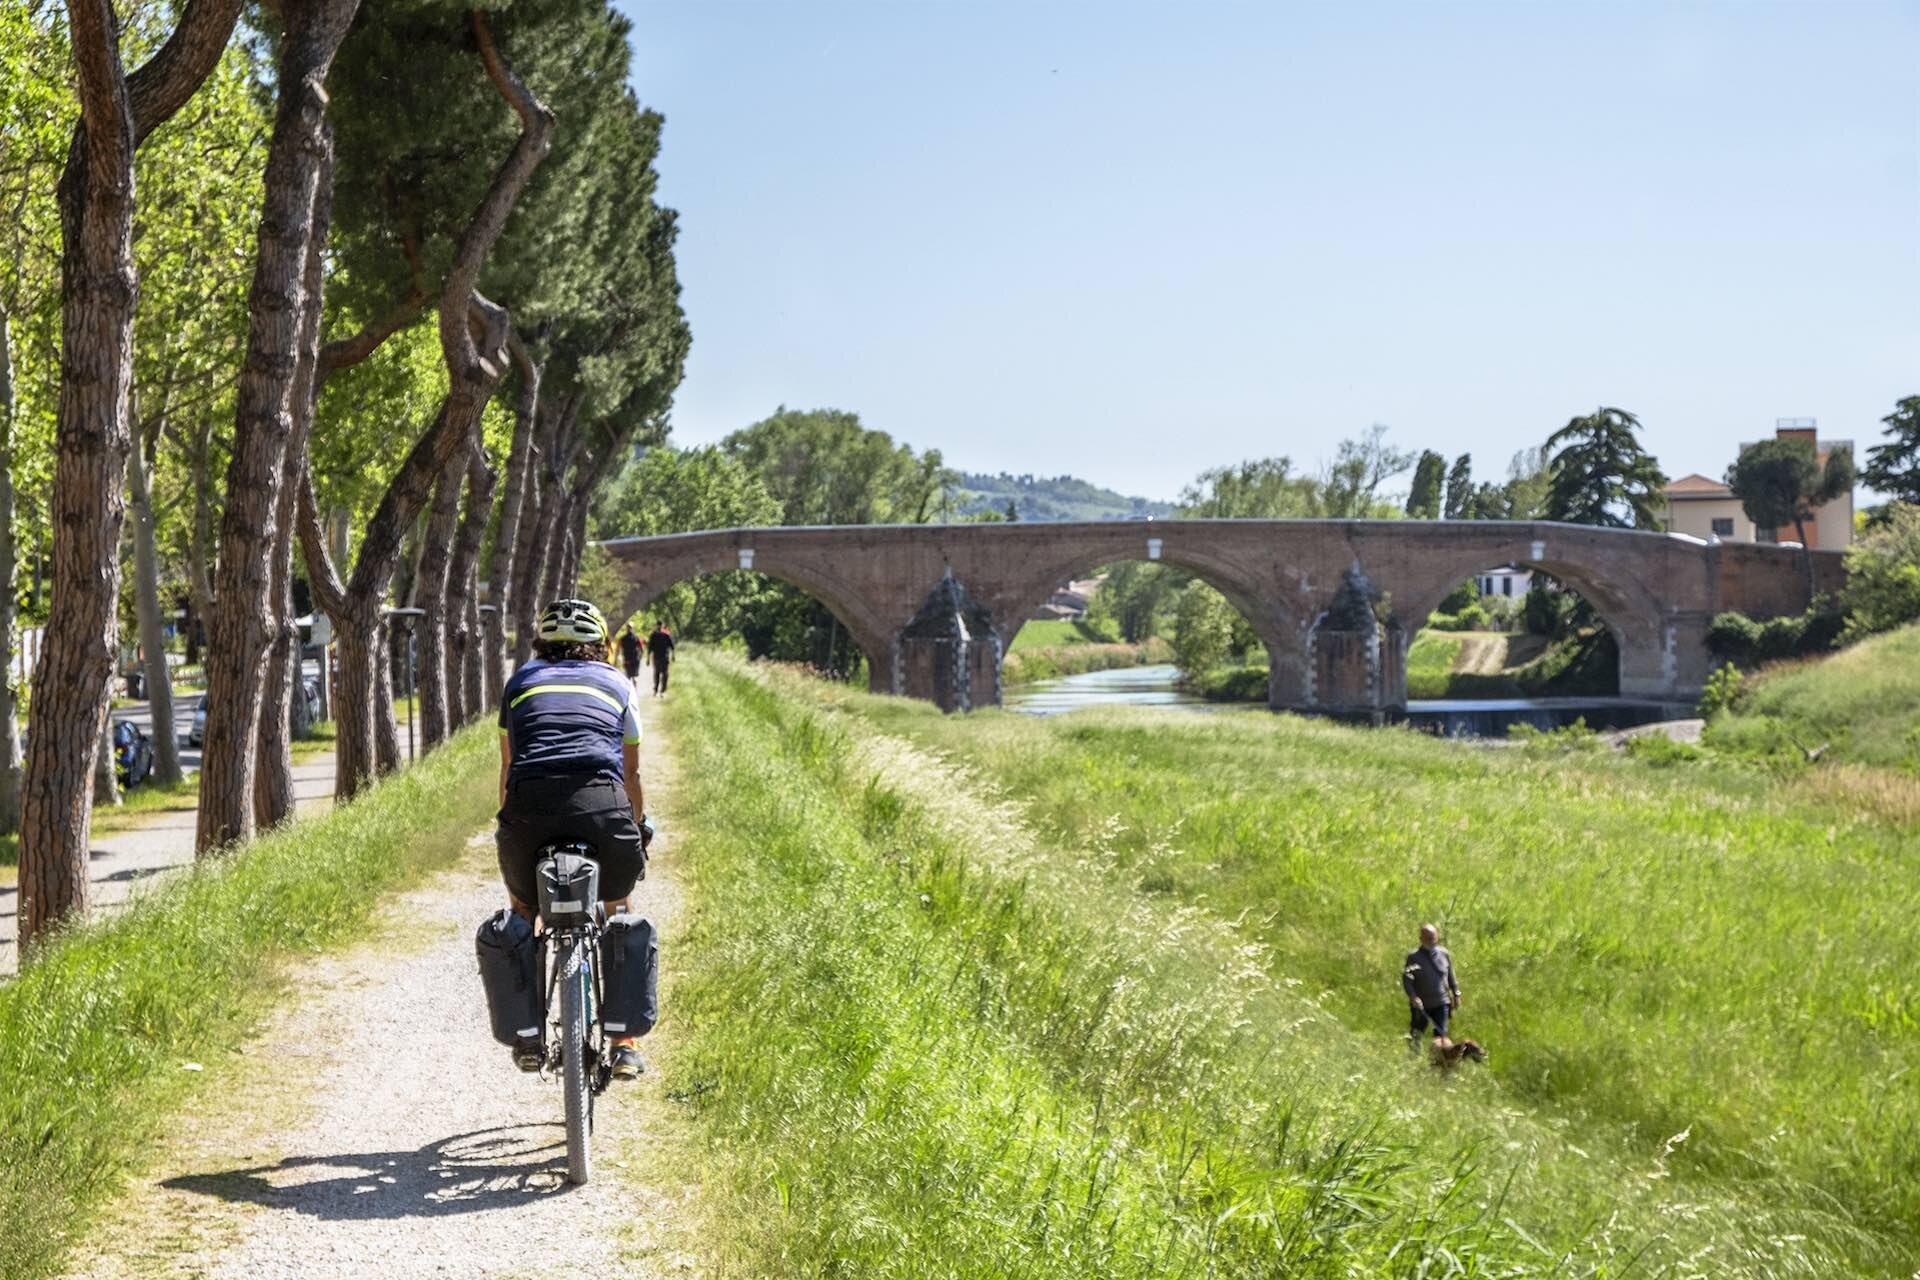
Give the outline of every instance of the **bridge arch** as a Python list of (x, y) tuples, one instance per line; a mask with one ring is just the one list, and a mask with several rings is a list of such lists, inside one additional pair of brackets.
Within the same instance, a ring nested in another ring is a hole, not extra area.
[(1104, 567), (1122, 564), (1159, 564), (1182, 572), (1217, 591), (1248, 624), (1268, 655), (1270, 701), (1292, 672), (1277, 677), (1275, 670), (1295, 666), (1300, 632), (1299, 621), (1271, 585), (1243, 565), (1199, 548), (1161, 540), (1157, 559), (1141, 554), (1140, 537), (1133, 537), (1125, 548), (1110, 555), (1098, 551), (1040, 558), (1022, 584), (995, 609), (1006, 650), (1010, 650), (1017, 634), (1063, 583), (1080, 579)]
[(743, 571), (761, 574), (789, 585), (825, 607), (847, 631), (850, 641), (864, 656), (871, 674), (889, 667), (892, 625), (879, 616), (870, 597), (862, 593), (856, 583), (817, 556), (793, 553), (777, 543), (763, 549), (753, 538), (737, 539), (715, 536), (674, 548), (663, 555), (635, 555), (630, 549), (649, 540), (639, 539), (614, 540), (603, 544), (628, 579), (616, 611), (623, 621), (646, 608), (675, 585), (719, 574)]
[[(1598, 529), (1528, 522), (1498, 523), (1488, 538), (1469, 540), (1469, 545), (1435, 544), (1414, 566), (1379, 583), (1390, 592), (1391, 624), (1403, 652), (1444, 597), (1474, 574), (1505, 563), (1547, 574), (1585, 599), (1616, 643), (1621, 694), (1671, 693), (1676, 679), (1675, 660), (1680, 630), (1703, 629), (1705, 615), (1675, 610), (1659, 591), (1691, 585), (1648, 570), (1666, 548), (1667, 535), (1648, 532)], [(1693, 565), (1676, 566), (1683, 580)], [(1637, 546), (1620, 539), (1647, 539)], [(1623, 546), (1633, 546), (1636, 553), (1623, 554)]]

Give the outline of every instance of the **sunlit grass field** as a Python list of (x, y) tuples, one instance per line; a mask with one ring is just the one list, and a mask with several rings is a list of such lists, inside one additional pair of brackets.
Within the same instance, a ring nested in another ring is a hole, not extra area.
[(1732, 711), (1716, 719), (1708, 733), (1709, 744), (1752, 753), (1821, 751), (1824, 756), (1895, 768), (1920, 776), (1920, 625), (1868, 639), (1831, 656), (1768, 668), (1751, 679)]
[[(1205, 1275), (1910, 1275), (1920, 1263), (1920, 1011), (1907, 970), (1920, 938), (1916, 836), (1803, 779), (1642, 763), (1602, 753), (1497, 752), (1279, 717), (1104, 712), (1038, 720), (996, 712), (957, 717), (694, 654), (669, 706), (687, 759), (681, 855), (693, 873), (693, 927), (671, 1013), (691, 1029), (681, 1088), (711, 1136), (705, 1174), (724, 1258), (737, 1274), (1116, 1276)], [(1398, 967), (1422, 918), (1439, 921), (1467, 990), (1459, 1030), (1488, 1044), (1493, 1060), (1444, 1078), (1406, 1055)]]

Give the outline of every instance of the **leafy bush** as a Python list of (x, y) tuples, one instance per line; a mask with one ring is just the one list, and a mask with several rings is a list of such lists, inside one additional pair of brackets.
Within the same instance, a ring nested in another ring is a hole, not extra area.
[(1804, 616), (1785, 616), (1769, 619), (1759, 625), (1753, 655), (1760, 661), (1775, 661), (1793, 657), (1798, 655), (1806, 624)]
[(1437, 612), (1429, 617), (1428, 627), (1442, 631), (1481, 631), (1499, 629), (1495, 617), (1476, 599), (1454, 613)]
[(1844, 639), (1849, 643), (1867, 635), (1886, 631), (1920, 620), (1920, 505), (1895, 503), (1889, 505), (1885, 521), (1872, 529), (1846, 552), (1848, 580), (1843, 596), (1847, 617)]
[(1739, 668), (1730, 662), (1716, 668), (1709, 676), (1705, 684), (1698, 708), (1703, 718), (1710, 719), (1733, 705), (1738, 698), (1744, 679), (1743, 675)]
[(1835, 648), (1846, 626), (1846, 615), (1829, 597), (1821, 596), (1804, 614), (1780, 617), (1759, 621), (1736, 612), (1722, 612), (1710, 622), (1705, 643), (1711, 652), (1723, 661), (1745, 663), (1772, 662), (1827, 652)]
[(1709, 625), (1706, 641), (1709, 651), (1719, 658), (1731, 662), (1750, 662), (1759, 639), (1760, 624), (1743, 614), (1729, 611), (1721, 613), (1714, 617)]
[(1478, 593), (1472, 581), (1463, 581), (1439, 603), (1434, 612), (1440, 614), (1456, 615), (1479, 600)]

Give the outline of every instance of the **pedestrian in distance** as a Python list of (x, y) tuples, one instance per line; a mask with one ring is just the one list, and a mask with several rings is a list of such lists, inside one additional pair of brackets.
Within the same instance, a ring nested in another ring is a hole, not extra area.
[(652, 666), (653, 680), (653, 692), (656, 697), (664, 696), (668, 688), (670, 665), (673, 658), (676, 642), (666, 623), (663, 619), (648, 636), (646, 646)]
[(629, 622), (620, 638), (619, 645), (624, 671), (629, 681), (635, 681), (639, 678), (643, 646), (642, 642), (635, 632), (633, 626)]
[(1450, 954), (1446, 948), (1439, 946), (1437, 928), (1429, 922), (1419, 928), (1419, 947), (1407, 954), (1401, 979), (1410, 1008), (1409, 1052), (1417, 1055), (1422, 1034), (1430, 1025), (1437, 1041), (1448, 1039), (1450, 1015), (1460, 1006), (1460, 994)]

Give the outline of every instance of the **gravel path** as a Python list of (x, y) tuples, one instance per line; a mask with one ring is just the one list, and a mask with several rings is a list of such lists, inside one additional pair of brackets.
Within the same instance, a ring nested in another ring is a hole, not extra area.
[[(476, 925), (502, 901), (489, 832), (482, 831), (457, 866), (395, 902), (361, 948), (302, 967), (294, 997), (260, 1037), (228, 1064), (204, 1064), (209, 1076), (196, 1110), (173, 1125), (167, 1148), (94, 1234), (96, 1253), (76, 1275), (88, 1277), (444, 1277), (687, 1275), (697, 1269), (690, 1245), (693, 1190), (664, 1171), (681, 1122), (661, 1082), (672, 1053), (670, 962), (662, 986), (668, 1020), (643, 1044), (651, 1070), (640, 1081), (611, 1087), (596, 1111), (595, 1181), (581, 1189), (565, 1184), (561, 1092), (554, 1082), (520, 1074), (488, 1033), (471, 940)], [(664, 830), (635, 906), (660, 924), (669, 963), (677, 935), (678, 903), (670, 840), (672, 777), (651, 768), (648, 801)]]
[[(109, 911), (163, 878), (166, 871), (192, 864), (198, 816), (193, 809), (160, 810), (137, 826), (95, 835), (89, 868), (94, 911)], [(331, 808), (334, 784), (334, 754), (328, 751), (296, 763), (293, 770), (297, 813), (304, 816)], [(17, 885), (9, 883), (0, 886), (0, 977), (17, 972)]]

